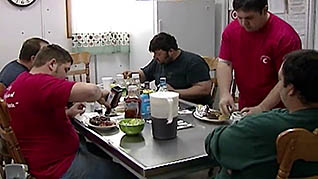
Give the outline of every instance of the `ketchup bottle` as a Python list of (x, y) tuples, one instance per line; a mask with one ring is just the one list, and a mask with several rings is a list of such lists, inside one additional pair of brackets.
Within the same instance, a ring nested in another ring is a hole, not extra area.
[(129, 86), (128, 87), (128, 94), (125, 98), (124, 100), (125, 102), (125, 118), (141, 118), (140, 111), (141, 104), (141, 100), (138, 94), (139, 94), (138, 87), (135, 85), (131, 85)]

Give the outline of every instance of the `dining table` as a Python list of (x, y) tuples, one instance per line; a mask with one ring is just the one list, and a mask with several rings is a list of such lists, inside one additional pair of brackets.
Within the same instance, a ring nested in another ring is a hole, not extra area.
[[(177, 137), (173, 139), (165, 140), (158, 140), (153, 137), (152, 132), (151, 120), (146, 121), (143, 131), (137, 135), (127, 135), (124, 133), (116, 126), (106, 130), (102, 130), (92, 127), (87, 124), (87, 116), (90, 112), (86, 112), (82, 115), (76, 116), (72, 122), (75, 128), (91, 142), (95, 144), (104, 151), (112, 158), (114, 162), (117, 162), (127, 169), (139, 178), (169, 178), (181, 176), (194, 172), (211, 168), (214, 164), (205, 151), (205, 147), (204, 144), (206, 136), (216, 128), (223, 125), (228, 125), (230, 122), (210, 122), (193, 117), (193, 111), (197, 105), (180, 99), (179, 102), (179, 112), (178, 119), (182, 125), (178, 126)], [(124, 116), (119, 115), (113, 119), (115, 120), (120, 121)]]

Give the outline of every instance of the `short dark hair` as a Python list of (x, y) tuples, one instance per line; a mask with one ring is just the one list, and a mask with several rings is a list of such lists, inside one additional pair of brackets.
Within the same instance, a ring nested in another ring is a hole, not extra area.
[(156, 50), (160, 50), (169, 51), (171, 49), (178, 50), (178, 46), (175, 37), (167, 33), (163, 32), (162, 32), (152, 37), (154, 38), (150, 41), (149, 50), (151, 52), (155, 52)]
[(29, 61), (31, 60), (31, 56), (35, 56), (39, 51), (41, 48), (41, 44), (49, 44), (49, 42), (45, 40), (40, 38), (34, 37), (29, 39), (24, 42), (21, 49), (20, 48), (19, 59), (25, 61)]
[(235, 11), (241, 10), (245, 12), (252, 11), (258, 12), (262, 13), (262, 10), (266, 7), (264, 6), (268, 5), (268, 0), (233, 0), (233, 7)]
[(39, 67), (44, 65), (49, 61), (54, 58), (57, 62), (59, 64), (64, 64), (70, 62), (72, 65), (73, 61), (73, 60), (71, 56), (68, 51), (67, 51), (58, 45), (54, 44), (52, 44), (42, 48), (41, 49), (37, 55), (36, 55), (34, 63), (34, 67)]
[(299, 93), (300, 100), (305, 104), (313, 103), (317, 103), (318, 101), (318, 52), (314, 50), (298, 50), (290, 53), (284, 56), (285, 61), (282, 68), (282, 72), (284, 81), (284, 88), (291, 83)]

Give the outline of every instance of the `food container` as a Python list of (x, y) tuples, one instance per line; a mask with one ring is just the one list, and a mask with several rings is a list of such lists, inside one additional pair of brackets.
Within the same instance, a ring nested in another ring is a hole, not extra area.
[(145, 120), (134, 118), (128, 118), (121, 120), (119, 123), (119, 127), (122, 131), (128, 135), (136, 135), (140, 133), (143, 130), (145, 122), (143, 121)]

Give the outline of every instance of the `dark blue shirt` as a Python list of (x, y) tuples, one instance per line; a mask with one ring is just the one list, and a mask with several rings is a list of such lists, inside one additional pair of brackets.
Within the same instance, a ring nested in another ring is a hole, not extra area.
[(29, 69), (25, 66), (17, 62), (17, 60), (15, 60), (9, 63), (1, 70), (0, 75), (0, 83), (2, 83), (7, 87), (16, 79), (18, 75), (19, 75), (23, 72), (29, 71)]
[[(186, 89), (192, 87), (196, 83), (210, 80), (209, 67), (202, 57), (193, 53), (185, 51), (181, 51), (181, 54), (177, 58), (177, 59), (172, 62), (168, 64), (160, 64), (154, 59), (145, 67), (141, 69), (144, 73), (147, 81), (151, 81), (155, 80), (155, 84), (158, 85), (161, 77), (166, 77), (167, 81), (167, 84), (171, 85), (174, 89)], [(212, 105), (212, 100), (210, 95), (197, 99), (189, 100), (190, 101), (199, 104), (207, 104)]]

